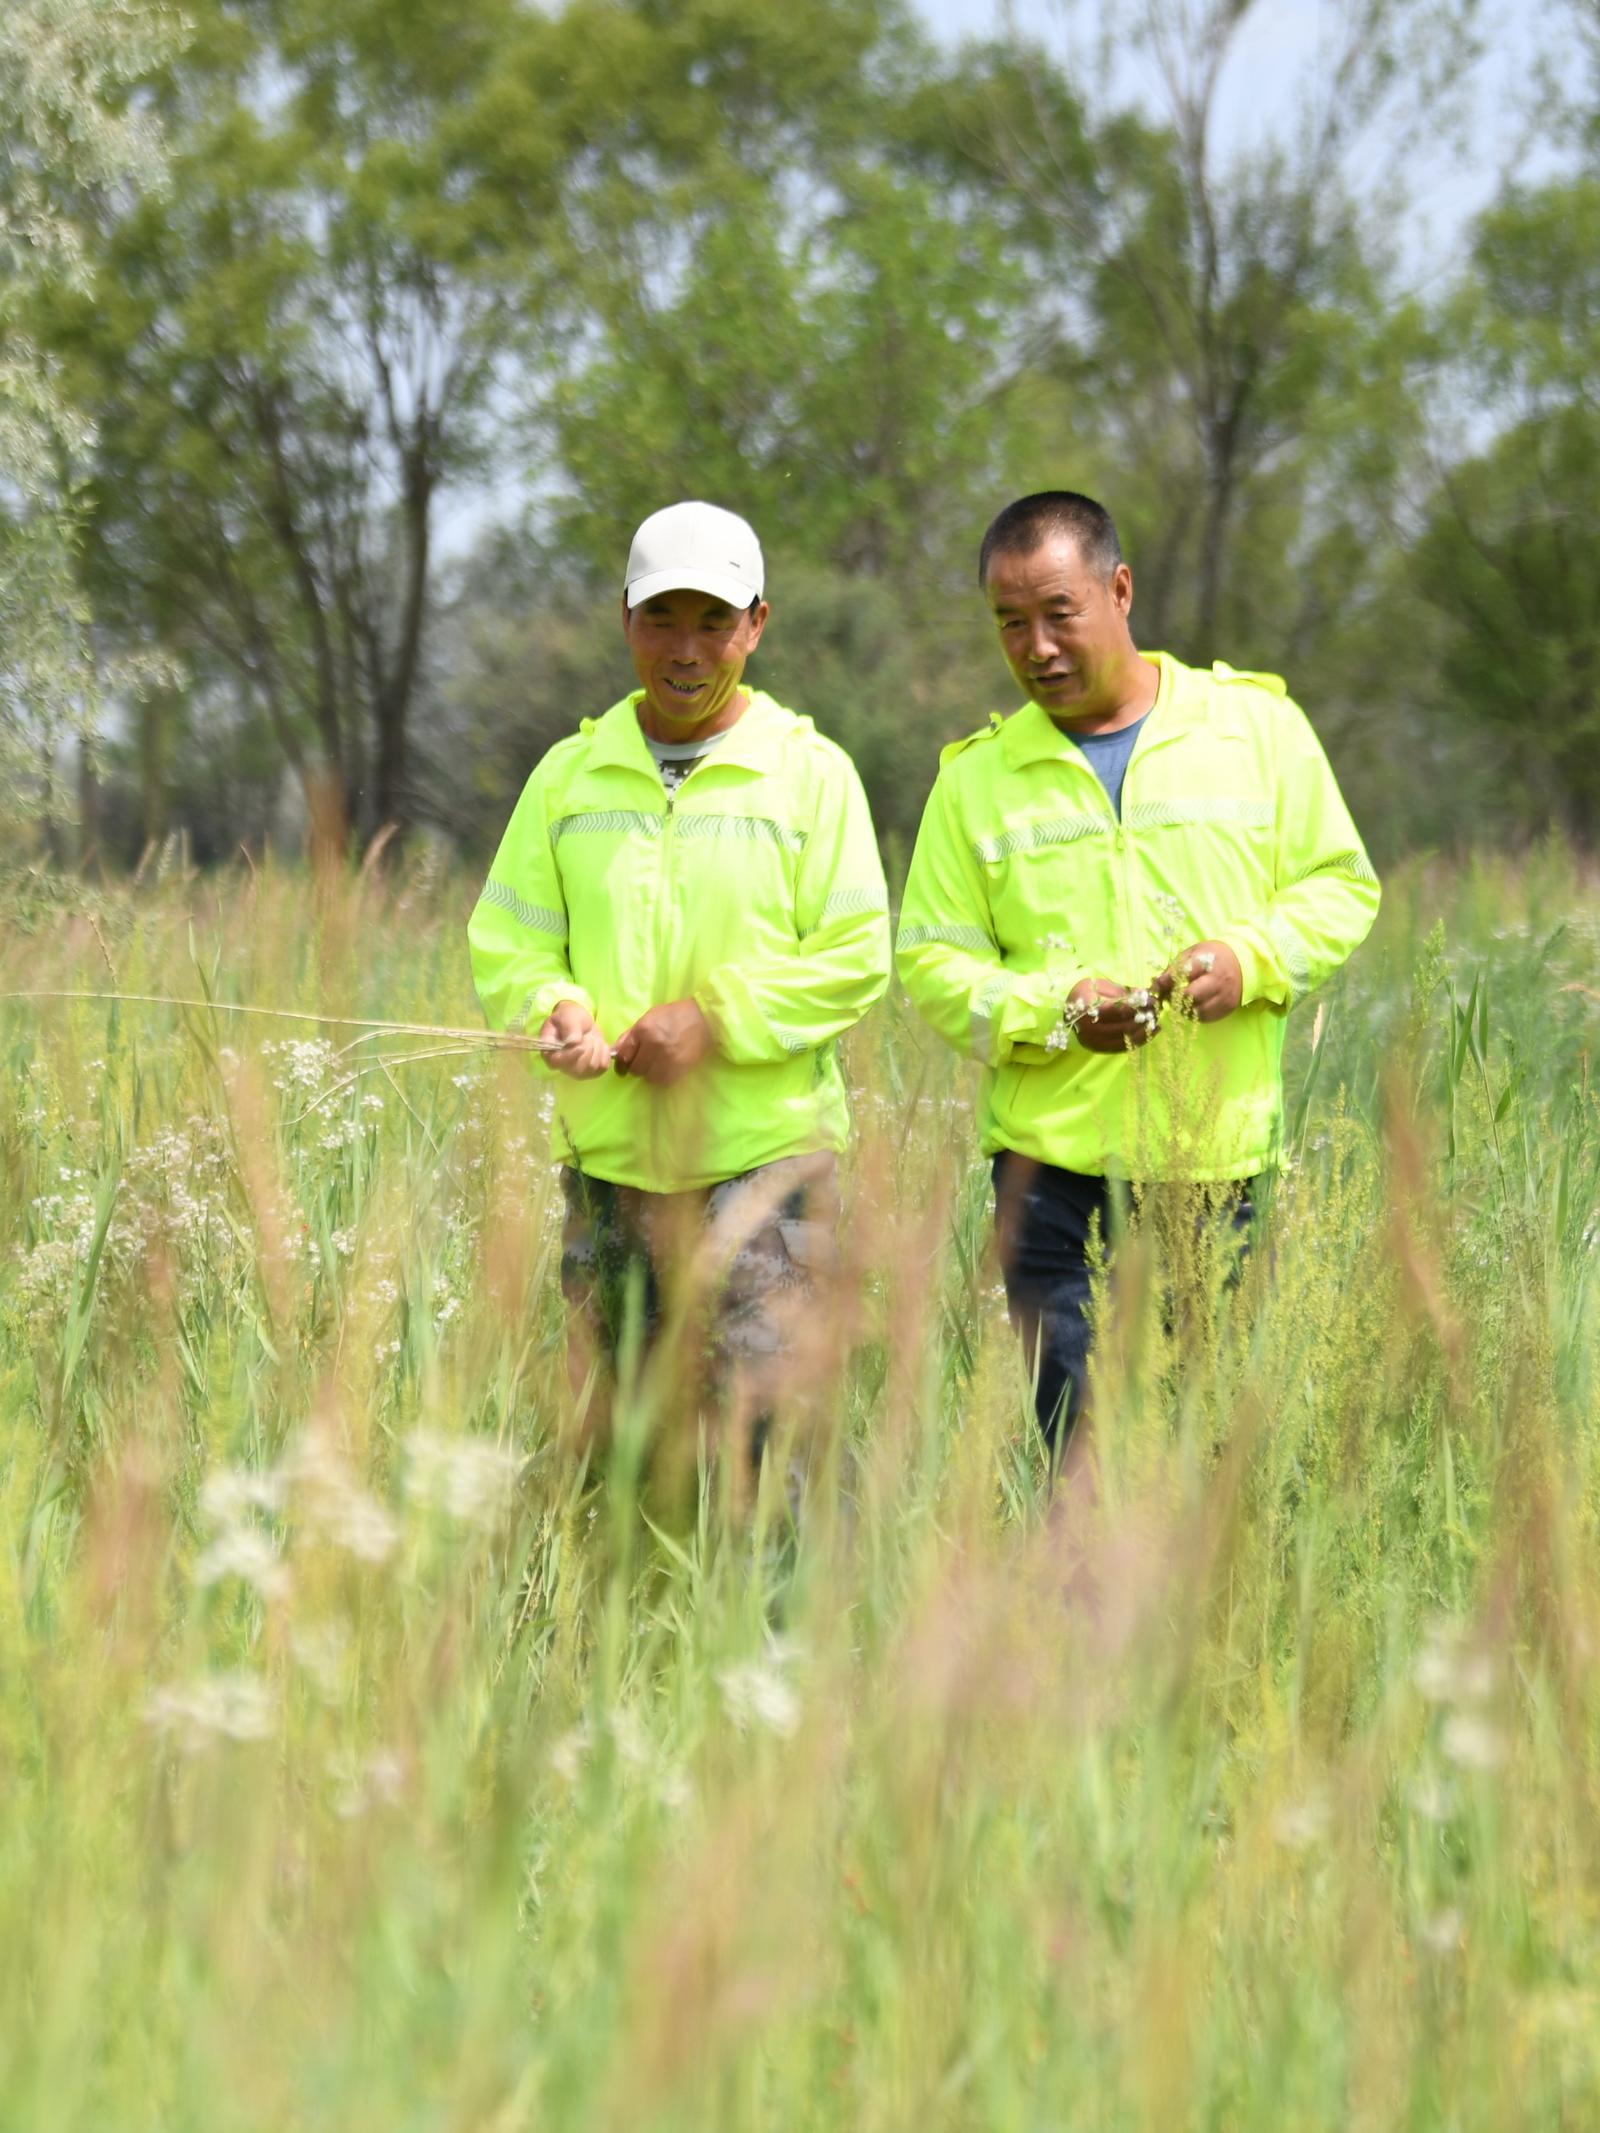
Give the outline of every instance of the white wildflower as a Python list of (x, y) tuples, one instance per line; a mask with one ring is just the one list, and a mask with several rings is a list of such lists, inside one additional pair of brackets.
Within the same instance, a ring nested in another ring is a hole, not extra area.
[(327, 1621), (294, 1626), (291, 1636), (291, 1649), (294, 1657), (322, 1696), (329, 1701), (337, 1700), (343, 1693), (351, 1648), (349, 1631), (339, 1622)]
[(592, 1745), (592, 1735), (586, 1723), (570, 1731), (554, 1744), (550, 1757), (551, 1766), (567, 1784), (576, 1784), (582, 1764)]
[(1462, 1943), (1465, 1922), (1462, 1913), (1452, 1906), (1430, 1915), (1422, 1920), (1419, 1926), (1419, 1937), (1425, 1947), (1433, 1954), (1443, 1957), (1458, 1953)]
[(635, 1714), (625, 1706), (617, 1706), (608, 1714), (608, 1730), (618, 1754), (624, 1762), (635, 1768), (647, 1768), (653, 1760), (652, 1745), (647, 1731)]
[(400, 1531), (393, 1518), (364, 1490), (351, 1485), (330, 1508), (322, 1523), (323, 1531), (337, 1545), (361, 1561), (376, 1564), (386, 1560), (399, 1543)]
[(311, 1529), (359, 1560), (374, 1564), (384, 1561), (400, 1543), (400, 1530), (395, 1520), (355, 1479), (340, 1453), (321, 1431), (304, 1435), (283, 1461), (283, 1469), (294, 1485), (295, 1505)]
[(403, 1791), (404, 1765), (398, 1755), (388, 1750), (380, 1750), (362, 1759), (347, 1752), (329, 1759), (329, 1773), (335, 1782), (334, 1809), (344, 1819), (355, 1819), (373, 1807), (397, 1805)]
[(740, 1731), (746, 1731), (754, 1723), (784, 1738), (791, 1737), (798, 1728), (801, 1712), (799, 1696), (777, 1667), (752, 1661), (722, 1669), (716, 1676), (729, 1717)]
[(1320, 1841), (1326, 1835), (1330, 1821), (1330, 1810), (1326, 1799), (1321, 1793), (1314, 1793), (1301, 1801), (1284, 1804), (1273, 1819), (1273, 1833), (1277, 1841), (1288, 1849), (1297, 1850), (1305, 1849)]
[(1415, 1779), (1408, 1790), (1412, 1809), (1423, 1819), (1435, 1824), (1442, 1824), (1452, 1819), (1456, 1806), (1455, 1789), (1449, 1779), (1428, 1774)]
[(275, 1706), (269, 1686), (258, 1677), (241, 1673), (218, 1673), (161, 1689), (152, 1696), (146, 1708), (147, 1719), (161, 1734), (173, 1736), (184, 1753), (199, 1753), (218, 1739), (252, 1741), (267, 1738), (274, 1728)]
[(522, 1455), (490, 1438), (474, 1436), (448, 1437), (420, 1429), (405, 1440), (408, 1462), (405, 1485), (407, 1496), (462, 1523), (485, 1529), (494, 1527), (506, 1517), (524, 1461)]
[(199, 1493), (199, 1508), (204, 1518), (213, 1529), (238, 1525), (251, 1510), (276, 1512), (282, 1509), (287, 1493), (282, 1473), (230, 1466), (212, 1468), (206, 1476)]
[(403, 1789), (405, 1770), (401, 1758), (392, 1751), (378, 1750), (367, 1758), (366, 1769), (369, 1796), (375, 1801), (385, 1805), (397, 1804)]
[(694, 1793), (692, 1782), (687, 1773), (675, 1765), (667, 1765), (658, 1772), (655, 1782), (656, 1797), (662, 1806), (672, 1813), (682, 1812), (692, 1804)]
[(1456, 1711), (1446, 1720), (1440, 1736), (1441, 1747), (1448, 1759), (1463, 1769), (1490, 1771), (1504, 1760), (1505, 1746), (1503, 1735), (1488, 1719), (1474, 1712)]
[(197, 1584), (205, 1589), (233, 1576), (252, 1586), (265, 1600), (279, 1600), (287, 1595), (291, 1582), (289, 1570), (270, 1537), (252, 1526), (238, 1525), (227, 1528), (197, 1559), (194, 1573)]
[(318, 1091), (331, 1074), (335, 1064), (335, 1048), (330, 1040), (315, 1039), (302, 1041), (288, 1040), (277, 1048), (286, 1070), (283, 1078), (274, 1084), (281, 1089), (289, 1088), (304, 1091)]
[(1462, 1625), (1442, 1621), (1430, 1627), (1414, 1665), (1414, 1679), (1423, 1696), (1433, 1703), (1448, 1704), (1485, 1700), (1493, 1690), (1493, 1666), (1488, 1654), (1472, 1646)]

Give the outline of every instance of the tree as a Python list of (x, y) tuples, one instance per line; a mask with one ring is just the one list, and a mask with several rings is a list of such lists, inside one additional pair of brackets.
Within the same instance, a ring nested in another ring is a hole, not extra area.
[(59, 373), (32, 330), (34, 308), (45, 289), (66, 286), (86, 299), (95, 287), (86, 226), (97, 200), (153, 194), (165, 180), (160, 136), (148, 112), (129, 105), (128, 87), (174, 47), (177, 19), (166, 7), (119, 0), (11, 0), (0, 18), (0, 818), (20, 812), (65, 732), (92, 732), (101, 687), (76, 571), (81, 481), (93, 441), (92, 424), (64, 391)]
[(1411, 562), (1411, 582), (1447, 625), (1441, 661), (1450, 703), (1474, 722), (1514, 739), (1515, 796), (1524, 819), (1559, 822), (1587, 841), (1600, 831), (1600, 388), (1600, 179), (1585, 175), (1539, 190), (1512, 190), (1480, 223), (1469, 275), (1443, 323), (1459, 405), (1479, 430), (1492, 423), (1490, 442), (1442, 467)]
[(404, 822), (413, 814), (408, 733), (427, 630), (440, 495), (484, 465), (491, 407), (509, 355), (512, 286), (523, 299), (528, 230), (509, 231), (483, 208), (474, 147), (516, 10), (512, 0), (327, 0), (212, 0), (187, 56), (158, 83), (174, 144), (171, 193), (104, 217), (102, 300), (55, 317), (54, 335), (102, 412), (95, 481), (95, 583), (132, 640), (153, 636), (185, 656), (202, 684), (222, 676), (272, 735), (329, 830)]
[[(1252, 573), (1265, 563), (1272, 605), (1291, 595), (1306, 540), (1325, 517), (1346, 440), (1369, 455), (1374, 440), (1365, 413), (1395, 408), (1384, 350), (1393, 307), (1372, 225), (1349, 172), (1411, 110), (1432, 108), (1469, 59), (1474, 0), (1349, 0), (1334, 41), (1261, 146), (1229, 153), (1219, 144), (1218, 98), (1256, 0), (1143, 0), (1116, 22), (1155, 77), (1161, 122), (1113, 108), (1093, 125), (1093, 170), (1060, 151), (1058, 69), (1043, 51), (1000, 49), (973, 71), (955, 116), (966, 145), (1010, 198), (1013, 222), (1057, 292), (1059, 388), (1076, 457), (1109, 476), (1141, 560), (1141, 615), (1159, 639), (1206, 659), (1259, 635), (1264, 616)], [(1117, 78), (1109, 45), (1094, 63), (1099, 79)], [(1381, 389), (1363, 411), (1369, 381)]]
[[(998, 377), (1025, 288), (999, 228), (924, 160), (910, 115), (938, 62), (900, 5), (804, 0), (781, 11), (741, 10), (699, 0), (675, 9), (636, 5), (636, 70), (614, 98), (628, 116), (568, 184), (576, 296), (587, 324), (550, 404), (551, 434), (568, 484), (558, 515), (567, 540), (600, 567), (613, 557), (619, 531), (671, 494), (708, 493), (751, 516), (779, 556), (819, 561), (905, 588), (946, 567), (953, 528), (967, 540), (976, 496), (998, 475), (1006, 417)], [(711, 109), (717, 124), (684, 126), (684, 112)]]

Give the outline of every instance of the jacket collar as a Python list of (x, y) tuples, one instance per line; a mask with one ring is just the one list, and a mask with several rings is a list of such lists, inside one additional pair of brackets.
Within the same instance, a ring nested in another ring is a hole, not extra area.
[[(762, 691), (750, 690), (747, 710), (717, 743), (716, 764), (732, 765), (760, 772), (780, 769), (784, 741), (801, 720)], [(590, 767), (616, 766), (639, 770), (656, 780), (658, 773), (638, 720), (637, 709), (644, 692), (636, 690), (590, 724)]]
[[(1205, 719), (1206, 697), (1195, 671), (1165, 652), (1148, 652), (1142, 655), (1158, 666), (1161, 676), (1158, 694), (1137, 745), (1142, 750), (1189, 731)], [(1043, 709), (1031, 701), (1006, 720), (1001, 730), (1001, 743), (1011, 767), (1018, 768), (1043, 760), (1062, 758), (1073, 744)]]

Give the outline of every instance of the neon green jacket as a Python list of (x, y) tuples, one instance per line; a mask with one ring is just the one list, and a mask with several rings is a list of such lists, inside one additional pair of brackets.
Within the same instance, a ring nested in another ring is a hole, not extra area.
[[(1276, 676), (1195, 670), (1159, 653), (1160, 689), (1127, 768), (1120, 823), (1086, 758), (1034, 704), (945, 750), (915, 848), (898, 931), (897, 969), (917, 1009), (946, 1040), (985, 1064), (980, 1114), (984, 1152), (1007, 1148), (1083, 1174), (1224, 1179), (1251, 1176), (1274, 1162), (1281, 1124), (1281, 1064), (1287, 1009), (1340, 965), (1370, 930), (1379, 902), (1379, 883), (1313, 730)], [(1218, 1023), (1165, 1028), (1137, 1054), (1097, 1055), (1063, 1037), (1062, 1006), (1086, 976), (1144, 985), (1183, 947), (1203, 938), (1224, 939), (1239, 955), (1244, 1004)]]
[(709, 1019), (718, 1050), (671, 1090), (613, 1073), (587, 1083), (557, 1076), (557, 1153), (597, 1178), (659, 1192), (705, 1187), (785, 1156), (843, 1146), (849, 1120), (834, 1044), (886, 990), (890, 960), (887, 892), (866, 799), (851, 760), (806, 719), (753, 691), (747, 711), (669, 800), (638, 723), (636, 693), (552, 748), (534, 771), (513, 814), (468, 928), (475, 986), (492, 1027), (535, 1032), (561, 999), (582, 1002), (612, 1042), (649, 1007), (693, 996)]

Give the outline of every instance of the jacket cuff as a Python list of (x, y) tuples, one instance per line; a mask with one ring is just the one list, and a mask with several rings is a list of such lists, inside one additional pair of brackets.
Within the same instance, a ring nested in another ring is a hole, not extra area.
[(518, 1018), (518, 1025), (523, 1034), (535, 1035), (558, 1004), (569, 1001), (582, 1007), (593, 1016), (595, 1012), (592, 995), (570, 978), (549, 981), (530, 992)]
[(1239, 961), (1242, 980), (1241, 1007), (1263, 1001), (1278, 1010), (1285, 1010), (1288, 1004), (1289, 990), (1275, 958), (1260, 934), (1252, 927), (1243, 926), (1219, 931), (1214, 937), (1232, 950)]
[(1045, 1063), (1058, 1057), (1068, 1046), (1064, 1019), (1066, 1004), (1074, 988), (1090, 974), (1086, 969), (1033, 971), (1017, 979), (1007, 999), (999, 1009), (994, 1020), (992, 1056), (997, 1065), (1013, 1057), (1018, 1064)]
[(791, 1050), (805, 1047), (787, 1045), (765, 1020), (736, 964), (725, 964), (707, 974), (691, 995), (710, 1027), (718, 1052), (734, 1064), (768, 1064), (787, 1057)]

